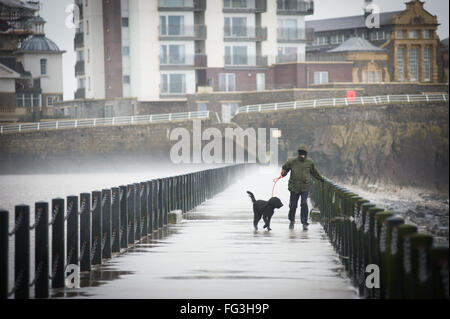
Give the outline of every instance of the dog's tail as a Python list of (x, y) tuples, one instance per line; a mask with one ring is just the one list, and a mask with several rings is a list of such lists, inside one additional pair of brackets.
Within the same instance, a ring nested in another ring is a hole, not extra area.
[(253, 193), (249, 191), (247, 191), (247, 193), (251, 199), (254, 204), (256, 201), (255, 197)]

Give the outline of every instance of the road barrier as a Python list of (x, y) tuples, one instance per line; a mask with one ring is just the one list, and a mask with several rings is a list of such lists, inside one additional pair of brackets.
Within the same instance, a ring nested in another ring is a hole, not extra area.
[[(93, 265), (99, 265), (119, 252), (124, 252), (147, 236), (159, 231), (168, 225), (168, 215), (170, 211), (180, 211), (186, 213), (223, 190), (240, 176), (249, 164), (239, 164), (176, 176), (156, 179), (82, 194), (78, 196), (68, 196), (66, 201), (62, 199), (52, 199), (51, 208), (47, 202), (39, 202), (35, 204), (35, 223), (30, 227), (30, 207), (26, 205), (15, 206), (15, 229), (9, 230), (9, 211), (0, 210), (0, 299), (12, 298), (25, 299), (30, 298), (30, 288), (34, 287), (36, 298), (48, 298), (50, 295), (49, 282), (52, 288), (64, 288), (66, 279), (66, 268), (69, 264), (78, 266), (82, 272), (89, 272)], [(15, 247), (14, 262), (14, 287), (8, 287), (9, 265), (9, 239), (14, 236)], [(34, 277), (30, 282), (30, 233), (33, 229), (35, 233), (35, 248)], [(51, 227), (52, 239), (49, 244), (49, 233)]]
[[(406, 224), (403, 219), (373, 205), (368, 201), (329, 180), (325, 179), (324, 183), (314, 180), (312, 184), (312, 200), (320, 209), (320, 221), (333, 246), (340, 257), (350, 278), (358, 289), (361, 297), (377, 299), (429, 299), (433, 298), (444, 299), (449, 299), (448, 263), (449, 253), (448, 247), (433, 246), (433, 237), (429, 235), (418, 233), (416, 226)], [(379, 277), (379, 287), (373, 287), (367, 283), (368, 278), (371, 273)], [(378, 266), (379, 274), (367, 270), (370, 265)]]

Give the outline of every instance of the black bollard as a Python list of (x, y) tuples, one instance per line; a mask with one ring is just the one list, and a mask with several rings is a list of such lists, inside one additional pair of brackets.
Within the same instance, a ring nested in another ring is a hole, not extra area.
[(127, 248), (128, 246), (128, 211), (127, 206), (128, 202), (127, 195), (127, 186), (123, 185), (119, 187), (120, 193), (120, 248)]
[(79, 227), (78, 204), (78, 196), (67, 196), (67, 209), (66, 213), (67, 225), (67, 264), (79, 265), (79, 240), (78, 233)]
[(111, 244), (112, 229), (111, 224), (111, 189), (102, 189), (102, 203), (101, 207), (102, 221), (102, 258), (107, 259), (112, 257)]
[(8, 261), (9, 243), (8, 245), (9, 239), (9, 212), (4, 210), (0, 210), (0, 299), (8, 299)]
[(49, 245), (48, 210), (49, 206), (47, 202), (37, 202), (35, 205), (35, 280), (35, 298), (49, 298)]
[(153, 183), (153, 228), (153, 232), (158, 231), (159, 227), (159, 201), (160, 203), (159, 196), (159, 180), (154, 180)]
[(141, 182), (140, 187), (140, 196), (141, 216), (141, 237), (146, 237), (148, 233), (147, 206), (148, 195), (147, 186), (147, 182)]
[(64, 209), (64, 199), (59, 198), (52, 200), (52, 277), (52, 288), (61, 288), (65, 286), (65, 260), (64, 256), (65, 250), (65, 232)]
[(90, 193), (81, 193), (80, 196), (80, 272), (87, 272), (91, 271), (91, 208), (91, 197)]
[(153, 232), (153, 181), (148, 181), (147, 184), (147, 233), (151, 235)]
[(91, 265), (101, 265), (102, 261), (102, 215), (101, 211), (102, 201), (102, 195), (100, 191), (93, 191), (92, 194), (92, 248)]
[(425, 234), (415, 234), (410, 237), (411, 251), (411, 263), (412, 267), (413, 289), (413, 299), (430, 299), (432, 296), (432, 280), (431, 271), (430, 252), (433, 242), (433, 237)]
[(30, 271), (30, 208), (26, 205), (19, 205), (15, 207), (15, 223), (16, 227), (15, 234), (15, 299), (29, 299)]
[(163, 218), (164, 198), (164, 186), (163, 179), (159, 179), (158, 182), (158, 229), (162, 229), (163, 223)]
[(112, 253), (116, 253), (120, 252), (120, 196), (120, 192), (119, 188), (115, 187), (111, 189), (111, 216), (112, 238), (111, 249)]
[(448, 280), (449, 260), (449, 246), (438, 246), (436, 247), (432, 247), (430, 251), (432, 278), (432, 299), (449, 299), (449, 284)]
[(404, 224), (398, 227), (397, 239), (399, 241), (397, 242), (398, 252), (402, 261), (402, 265), (401, 269), (402, 273), (401, 277), (403, 285), (402, 290), (401, 297), (399, 298), (406, 299), (411, 299), (414, 287), (413, 286), (413, 279), (411, 261), (411, 248), (410, 239), (412, 235), (417, 233), (418, 229), (417, 227), (409, 224)]
[(134, 244), (135, 234), (135, 230), (134, 232), (135, 226), (135, 191), (134, 186), (133, 184), (129, 184), (128, 186), (127, 184), (127, 194), (128, 222), (128, 245), (132, 245)]
[(383, 266), (382, 275), (385, 276), (384, 280), (386, 284), (385, 289), (385, 299), (396, 299), (401, 298), (402, 286), (402, 261), (400, 257), (398, 246), (398, 227), (404, 223), (403, 218), (395, 216), (386, 219), (385, 221), (387, 229), (385, 235), (385, 243), (383, 246), (383, 238), (380, 242), (380, 248), (383, 260)]
[(135, 237), (135, 241), (139, 241), (141, 238), (141, 191), (139, 182), (134, 184), (135, 190)]

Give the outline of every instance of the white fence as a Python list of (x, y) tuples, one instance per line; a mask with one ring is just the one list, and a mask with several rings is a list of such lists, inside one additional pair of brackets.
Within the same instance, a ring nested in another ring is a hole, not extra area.
[(87, 119), (71, 120), (65, 120), (50, 122), (42, 122), (26, 124), (17, 124), (0, 126), (0, 134), (11, 133), (58, 129), (94, 127), (121, 125), (131, 125), (168, 122), (201, 119), (209, 119), (209, 111), (201, 111), (199, 112), (187, 112), (181, 113), (159, 114), (135, 116), (120, 117)]
[(395, 95), (379, 96), (365, 97), (345, 98), (340, 98), (324, 99), (290, 102), (252, 105), (240, 107), (235, 114), (246, 113), (284, 110), (292, 110), (304, 108), (329, 107), (339, 107), (353, 105), (369, 105), (378, 104), (401, 103), (430, 102), (439, 101), (443, 101), (445, 102), (449, 100), (448, 94), (433, 94), (427, 95), (421, 94), (423, 95)]

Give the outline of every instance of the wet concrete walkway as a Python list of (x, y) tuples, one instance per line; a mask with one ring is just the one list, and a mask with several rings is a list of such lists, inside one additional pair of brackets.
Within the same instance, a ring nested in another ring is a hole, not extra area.
[(259, 231), (254, 231), (252, 224), (252, 204), (245, 191), (251, 190), (258, 199), (269, 199), (272, 188), (272, 179), (280, 173), (266, 168), (248, 176), (193, 211), (179, 224), (170, 226), (159, 234), (149, 238), (127, 252), (108, 261), (97, 270), (82, 276), (82, 289), (55, 291), (53, 297), (98, 298), (176, 298), (187, 299), (236, 298), (290, 299), (313, 298), (357, 298), (356, 294), (320, 224), (311, 224), (309, 231), (302, 231), (298, 213), (296, 227), (293, 231), (288, 229), (289, 194), (287, 190), (287, 178), (277, 183), (276, 194), (284, 202), (284, 207), (276, 211), (271, 224), (272, 232), (261, 230), (263, 225), (261, 220)]

